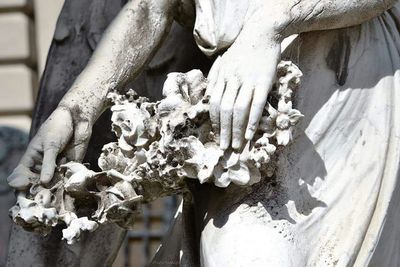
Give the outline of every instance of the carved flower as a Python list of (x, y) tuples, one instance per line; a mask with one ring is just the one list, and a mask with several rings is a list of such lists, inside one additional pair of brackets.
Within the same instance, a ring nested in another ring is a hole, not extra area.
[(223, 152), (216, 143), (207, 143), (203, 145), (202, 143), (192, 136), (184, 139), (187, 143), (190, 148), (188, 151), (191, 151), (192, 154), (191, 158), (185, 161), (184, 169), (186, 173), (187, 177), (192, 178), (199, 179), (200, 183), (207, 182), (213, 175), (215, 167), (218, 163), (223, 154)]
[(285, 102), (282, 98), (278, 103), (278, 111), (269, 104), (268, 105), (268, 109), (269, 117), (263, 117), (260, 122), (260, 129), (268, 135), (265, 136), (270, 137), (274, 136), (276, 138), (278, 145), (286, 146), (292, 139), (292, 126), (296, 125), (301, 117), (304, 116), (297, 110), (292, 108), (292, 101)]
[(217, 165), (215, 169), (213, 174), (215, 179), (214, 184), (219, 187), (225, 188), (232, 182), (238, 185), (249, 185), (254, 184), (250, 181), (258, 176), (251, 175), (248, 165), (244, 162), (239, 161), (238, 163), (234, 165), (224, 169), (221, 165)]
[(10, 215), (15, 222), (17, 219), (21, 226), (22, 226), (26, 229), (35, 231), (42, 234), (46, 234), (50, 232), (53, 226), (57, 225), (58, 217), (57, 211), (55, 207), (50, 206), (45, 202), (51, 201), (49, 189), (44, 192), (34, 200), (26, 198), (25, 193), (19, 192), (17, 198), (17, 204), (10, 209)]
[(278, 70), (278, 74), (279, 78), (277, 83), (278, 87), (278, 95), (286, 100), (290, 100), (292, 96), (293, 90), (293, 89), (297, 89), (297, 88), (300, 84), (300, 78), (302, 77), (302, 73), (298, 68), (296, 65), (292, 64), (292, 62), (288, 61), (282, 61), (277, 66)]
[(213, 172), (214, 178), (214, 184), (219, 187), (225, 188), (231, 183), (238, 185), (253, 185), (261, 180), (261, 174), (257, 167), (249, 161), (250, 157), (249, 144), (248, 142), (241, 154), (235, 152), (231, 150), (225, 151), (224, 155), (220, 159), (219, 163), (215, 167)]
[(98, 228), (98, 224), (94, 221), (90, 220), (86, 217), (79, 217), (81, 218), (76, 218), (72, 219), (67, 227), (67, 228), (62, 230), (63, 235), (62, 239), (66, 240), (68, 244), (73, 244), (77, 241), (78, 241), (83, 231), (88, 231), (92, 232)]
[(88, 168), (84, 165), (80, 163), (76, 162), (69, 162), (61, 166), (61, 168), (65, 169), (65, 176), (68, 180), (65, 183), (64, 187), (67, 192), (81, 192), (81, 191), (85, 192), (85, 188), (90, 179), (94, 176), (95, 172), (91, 170), (87, 169)]
[[(278, 66), (277, 79), (271, 97), (279, 99), (277, 108), (267, 104), (268, 116), (263, 117), (260, 123), (260, 130), (264, 132), (259, 139), (259, 132), (254, 139), (248, 142), (242, 151), (221, 150), (211, 128), (211, 124), (208, 112), (209, 100), (205, 93), (207, 81), (199, 70), (194, 70), (187, 73), (173, 73), (169, 75), (163, 89), (164, 99), (158, 102), (150, 102), (147, 98), (141, 97), (131, 90), (125, 95), (120, 95), (116, 92), (111, 92), (108, 97), (114, 105), (112, 119), (114, 131), (119, 141), (105, 146), (98, 163), (103, 172), (93, 172), (80, 163), (70, 162), (57, 169), (55, 180), (57, 183), (48, 189), (40, 185), (38, 180), (28, 168), (16, 170), (13, 175), (16, 179), (11, 184), (24, 192), (18, 196), (18, 202), (10, 211), (14, 221), (25, 228), (46, 234), (56, 225), (63, 222), (67, 227), (63, 232), (63, 238), (70, 244), (80, 239), (82, 231), (94, 231), (100, 223), (113, 222), (124, 228), (131, 228), (135, 214), (141, 201), (147, 202), (159, 197), (186, 191), (185, 178), (197, 179), (200, 183), (212, 182), (219, 187), (226, 187), (232, 184), (247, 186), (255, 184), (263, 178), (272, 176), (276, 167), (275, 156), (277, 145), (286, 145), (292, 139), (292, 128), (303, 115), (297, 110), (292, 108), (292, 94), (299, 84), (301, 73), (291, 62), (281, 62)], [(78, 217), (78, 210), (92, 211), (88, 217)]]
[(203, 97), (207, 85), (206, 80), (200, 70), (192, 70), (186, 73), (177, 73), (175, 72), (168, 74), (168, 77), (164, 84), (163, 89), (163, 94), (165, 98), (159, 102), (158, 110), (161, 115), (166, 114), (178, 108), (181, 109), (189, 109), (193, 105), (197, 104)]
[(269, 162), (272, 156), (275, 152), (276, 151), (276, 147), (272, 144), (269, 143), (268, 134), (264, 134), (262, 137), (255, 142), (254, 146), (250, 152), (250, 158), (254, 163), (257, 168), (260, 168), (262, 164), (265, 164)]
[(138, 108), (136, 103), (129, 103), (122, 105), (114, 105), (111, 109), (113, 114), (111, 119), (113, 123), (112, 125), (114, 131), (119, 138), (118, 144), (121, 149), (125, 151), (133, 151), (135, 147), (142, 147), (148, 144), (150, 138), (151, 138), (150, 134), (155, 132), (154, 125), (151, 123), (149, 123), (150, 115), (148, 111), (144, 108)]

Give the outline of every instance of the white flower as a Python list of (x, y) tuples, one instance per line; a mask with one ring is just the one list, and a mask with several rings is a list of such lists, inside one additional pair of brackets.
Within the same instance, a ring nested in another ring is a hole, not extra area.
[(254, 146), (250, 152), (250, 158), (254, 163), (257, 168), (259, 168), (263, 165), (269, 162), (272, 156), (275, 152), (276, 151), (276, 147), (272, 144), (269, 143), (268, 134), (265, 134), (255, 142)]
[(292, 104), (291, 100), (286, 103), (283, 97), (278, 103), (278, 111), (269, 104), (268, 105), (268, 110), (269, 116), (261, 118), (260, 124), (259, 128), (265, 133), (268, 138), (273, 136), (276, 138), (278, 145), (286, 146), (292, 139), (292, 126), (296, 125), (301, 117), (304, 116), (297, 110), (292, 108)]
[(150, 138), (150, 134), (155, 131), (151, 129), (153, 125), (149, 122), (150, 116), (149, 112), (143, 108), (138, 108), (136, 103), (129, 103), (124, 105), (115, 105), (110, 109), (113, 113), (111, 120), (112, 120), (113, 124), (112, 123), (113, 130), (119, 138), (118, 142), (121, 149), (125, 151), (133, 151), (136, 147), (140, 147), (144, 146), (148, 143)]
[(293, 90), (291, 89), (295, 89), (299, 86), (300, 82), (300, 77), (302, 77), (302, 73), (292, 62), (288, 61), (282, 61), (277, 65), (279, 75), (277, 76), (280, 76), (278, 83), (278, 93), (281, 98), (288, 100), (290, 100), (292, 96)]
[(219, 159), (223, 156), (223, 152), (216, 143), (207, 143), (204, 145), (198, 140), (195, 137), (192, 136), (182, 139), (187, 145), (190, 149), (186, 149), (192, 153), (192, 157), (185, 161), (184, 169), (185, 175), (189, 178), (196, 178), (202, 183), (207, 182), (213, 175), (214, 170), (215, 166), (219, 163)]

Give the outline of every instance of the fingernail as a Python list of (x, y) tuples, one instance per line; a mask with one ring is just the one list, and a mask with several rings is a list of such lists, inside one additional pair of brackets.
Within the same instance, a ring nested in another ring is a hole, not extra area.
[(220, 144), (220, 148), (223, 150), (227, 149), (229, 145), (229, 143), (224, 139), (222, 139)]
[(248, 140), (252, 140), (252, 139), (254, 135), (254, 131), (250, 130), (247, 130), (245, 134), (245, 139)]
[(232, 148), (235, 149), (240, 149), (241, 145), (241, 141), (240, 140), (236, 140), (236, 139), (232, 141)]

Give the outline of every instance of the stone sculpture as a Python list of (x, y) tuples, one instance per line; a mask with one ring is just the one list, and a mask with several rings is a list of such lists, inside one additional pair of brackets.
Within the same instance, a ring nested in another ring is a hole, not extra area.
[(278, 75), (258, 131), (253, 140), (247, 143), (242, 151), (223, 150), (219, 147), (217, 138), (211, 127), (209, 116), (209, 95), (205, 95), (207, 86), (207, 81), (200, 70), (193, 70), (187, 73), (170, 73), (163, 87), (164, 99), (152, 104), (147, 98), (138, 96), (136, 92), (130, 90), (124, 96), (112, 91), (108, 96), (112, 104), (112, 128), (119, 141), (105, 145), (99, 159), (99, 165), (103, 172), (94, 172), (79, 162), (69, 162), (60, 166), (49, 187), (40, 186), (40, 180), (26, 180), (22, 175), (12, 181), (11, 185), (21, 190), (16, 204), (9, 212), (15, 223), (22, 225), (25, 229), (46, 235), (58, 224), (67, 225), (63, 232), (63, 237), (70, 245), (80, 238), (82, 231), (95, 231), (99, 224), (113, 222), (124, 228), (132, 228), (134, 224), (134, 216), (141, 202), (148, 202), (167, 195), (179, 194), (188, 190), (184, 179), (197, 179), (201, 183), (210, 182), (219, 187), (225, 188), (231, 183), (243, 186), (250, 186), (273, 175), (277, 148), (288, 144), (292, 137), (293, 127), (303, 115), (297, 110), (292, 108), (292, 95), (299, 86), (301, 74), (300, 70), (290, 62), (284, 61), (278, 65)]
[[(17, 190), (25, 190), (30, 181), (40, 180), (42, 185), (51, 184), (57, 161), (81, 161), (87, 146), (93, 123), (106, 107), (107, 95), (112, 91), (121, 91), (142, 70), (162, 42), (174, 20), (193, 28), (194, 39), (202, 52), (210, 57), (219, 54), (207, 76), (206, 95), (210, 95), (209, 113), (212, 131), (219, 136), (220, 150), (240, 150), (247, 141), (254, 141), (260, 129), (278, 138), (277, 143), (285, 144), (290, 138), (290, 119), (298, 116), (289, 102), (271, 104), (277, 111), (270, 110), (270, 118), (260, 119), (271, 91), (281, 57), (291, 59), (303, 72), (302, 86), (295, 96), (296, 108), (302, 111), (304, 117), (296, 132), (295, 141), (277, 154), (273, 180), (264, 179), (245, 189), (232, 183), (223, 190), (190, 182), (190, 197), (185, 198), (181, 213), (177, 214), (172, 233), (156, 255), (155, 265), (172, 256), (173, 262), (188, 266), (350, 266), (399, 266), (400, 229), (396, 224), (400, 216), (400, 184), (398, 180), (400, 155), (398, 114), (399, 54), (399, 5), (397, 1), (318, 0), (296, 1), (221, 1), (139, 0), (128, 2), (108, 29), (88, 65), (31, 142), (19, 166), (9, 180)], [(281, 54), (281, 41), (293, 34), (299, 34), (298, 38)], [(143, 144), (154, 135), (145, 132), (139, 136), (129, 136), (129, 140)], [(93, 229), (86, 220), (71, 224), (71, 237), (78, 228)], [(169, 99), (165, 107), (189, 98), (178, 95)], [(115, 184), (126, 180), (118, 174), (109, 173)], [(97, 176), (80, 165), (68, 165), (90, 173), (89, 177)], [(129, 142), (119, 141), (126, 148), (133, 147)], [(140, 123), (136, 127), (141, 131), (148, 126)]]

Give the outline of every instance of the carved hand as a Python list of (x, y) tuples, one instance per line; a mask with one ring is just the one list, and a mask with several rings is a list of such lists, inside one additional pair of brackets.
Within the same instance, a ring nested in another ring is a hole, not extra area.
[(275, 79), (277, 65), (280, 59), (280, 43), (273, 34), (257, 32), (254, 28), (243, 34), (243, 32), (226, 52), (216, 60), (208, 76), (209, 82), (207, 93), (211, 96), (210, 101), (210, 115), (215, 133), (220, 133), (220, 147), (226, 150), (231, 144), (233, 149), (240, 149), (244, 143), (244, 139), (251, 140), (256, 130), (266, 102), (268, 94)]
[(280, 43), (283, 38), (292, 34), (310, 31), (346, 27), (357, 24), (376, 16), (393, 5), (397, 0), (382, 1), (378, 0), (359, 1), (355, 0), (341, 0), (332, 2), (328, 0), (286, 1), (259, 1), (255, 0), (249, 7), (246, 21), (237, 38), (230, 48), (216, 61), (209, 74), (209, 85), (206, 92), (211, 96), (210, 103), (210, 114), (215, 133), (220, 134), (220, 148), (225, 149), (231, 145), (233, 149), (239, 149), (243, 144), (244, 139), (250, 140), (256, 131), (269, 91), (275, 78), (276, 66), (280, 57)]
[(8, 178), (9, 185), (19, 190), (25, 189), (31, 184), (40, 182), (44, 184), (48, 183), (52, 179), (56, 165), (56, 160), (61, 151), (66, 156), (68, 160), (75, 160), (79, 161), (83, 159), (91, 133), (91, 124), (87, 121), (75, 119), (69, 109), (65, 107), (58, 107), (43, 124), (36, 135), (31, 141), (19, 164), (13, 172)]

